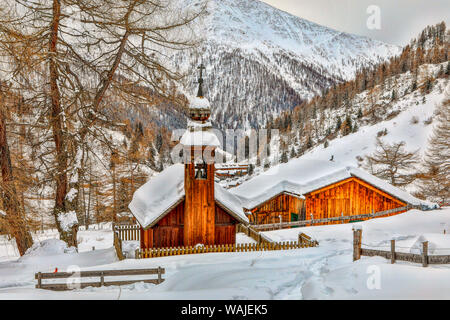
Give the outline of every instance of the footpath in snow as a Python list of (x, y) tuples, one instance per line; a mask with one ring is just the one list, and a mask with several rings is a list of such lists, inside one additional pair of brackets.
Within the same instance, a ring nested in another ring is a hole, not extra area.
[[(275, 241), (296, 240), (299, 232), (304, 232), (321, 242), (319, 247), (284, 251), (229, 253), (215, 253), (177, 256), (138, 260), (130, 259), (118, 261), (112, 248), (107, 248), (107, 243), (111, 246), (111, 242), (105, 240), (105, 248), (77, 253), (72, 252), (55, 239), (37, 245), (28, 255), (18, 259), (0, 262), (0, 299), (450, 299), (450, 265), (430, 265), (427, 269), (418, 264), (399, 262), (392, 264), (382, 257), (362, 257), (358, 262), (352, 262), (352, 224), (342, 224), (271, 231), (264, 233)], [(375, 219), (359, 223), (363, 230), (363, 245), (386, 249), (391, 239), (396, 239), (399, 248), (407, 252), (416, 252), (419, 243), (425, 239), (430, 242), (430, 254), (450, 254), (450, 208), (423, 212), (414, 210), (396, 216)], [(49, 272), (58, 266), (58, 271), (66, 271), (70, 265), (77, 265), (83, 270), (94, 270), (162, 267), (166, 269), (165, 282), (159, 285), (138, 283), (123, 287), (86, 288), (81, 290), (58, 292), (35, 289), (34, 273), (38, 271)], [(243, 235), (239, 235), (240, 241), (245, 240)]]

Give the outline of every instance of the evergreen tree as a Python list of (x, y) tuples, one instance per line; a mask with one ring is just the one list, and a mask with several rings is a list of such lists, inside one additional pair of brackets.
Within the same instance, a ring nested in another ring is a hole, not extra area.
[(363, 117), (362, 109), (360, 108), (359, 108), (357, 116), (359, 119)]
[(287, 163), (288, 161), (288, 157), (286, 151), (285, 151), (282, 153), (281, 160), (280, 159), (281, 163)]
[(307, 146), (307, 150), (308, 149), (312, 148), (313, 144), (311, 137), (310, 135), (308, 138), (307, 144), (306, 148)]
[(338, 132), (340, 130), (342, 123), (342, 121), (340, 117), (338, 115), (337, 120), (336, 126), (335, 128), (335, 132)]
[(253, 164), (249, 164), (248, 169), (248, 174), (249, 176), (253, 175), (254, 171), (254, 166)]
[(393, 91), (392, 89), (391, 100), (392, 101), (396, 100), (397, 97), (395, 89)]
[(295, 149), (293, 146), (291, 149), (290, 157), (291, 159), (295, 157), (296, 156)]
[(325, 140), (324, 144), (324, 148), (328, 148), (329, 144), (328, 140)]

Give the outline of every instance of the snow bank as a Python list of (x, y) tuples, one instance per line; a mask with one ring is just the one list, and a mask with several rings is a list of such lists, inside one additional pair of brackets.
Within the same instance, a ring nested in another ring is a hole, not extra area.
[(135, 251), (140, 248), (140, 244), (139, 241), (122, 241), (122, 250), (124, 254), (127, 259), (134, 259), (135, 257)]
[(69, 248), (65, 242), (61, 240), (55, 239), (49, 239), (39, 242), (35, 242), (31, 248), (29, 248), (23, 256), (19, 258), (19, 261), (23, 261), (28, 259), (31, 257), (41, 257), (59, 255), (68, 253), (72, 253), (76, 252), (76, 248), (72, 247)]
[(420, 235), (411, 247), (410, 252), (415, 253), (422, 254), (423, 250), (423, 242), (428, 241), (428, 255), (450, 255), (450, 234), (444, 234), (428, 233), (426, 234)]

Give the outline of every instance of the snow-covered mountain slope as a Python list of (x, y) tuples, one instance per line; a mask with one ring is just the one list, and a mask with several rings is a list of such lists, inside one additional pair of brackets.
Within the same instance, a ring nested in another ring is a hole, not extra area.
[[(177, 65), (187, 66), (192, 72), (201, 60), (206, 66), (207, 75), (206, 80), (207, 96), (212, 103), (214, 120), (219, 127), (249, 128), (263, 124), (268, 116), (293, 107), (303, 100), (310, 98), (337, 82), (353, 78), (357, 70), (387, 59), (400, 52), (400, 48), (367, 38), (333, 30), (279, 10), (257, 0), (210, 0), (208, 7), (208, 15), (205, 19), (204, 32), (205, 41), (202, 48), (189, 54), (181, 53), (176, 57)], [(195, 91), (195, 77), (188, 77), (184, 92), (188, 96)]]
[[(415, 91), (410, 89), (415, 77), (409, 71), (395, 78), (395, 85), (388, 86), (394, 79), (388, 78), (383, 86), (378, 86), (371, 90), (367, 90), (355, 96), (348, 108), (331, 109), (325, 110), (321, 116), (313, 121), (312, 126), (317, 128), (318, 141), (325, 139), (330, 128), (334, 128), (337, 118), (345, 119), (346, 115), (350, 115), (353, 124), (358, 126), (357, 131), (346, 135), (339, 135), (334, 139), (319, 144), (298, 158), (305, 160), (322, 161), (334, 161), (344, 165), (359, 167), (363, 165), (363, 159), (375, 151), (377, 138), (381, 138), (382, 142), (393, 143), (405, 142), (405, 148), (409, 151), (418, 151), (419, 158), (423, 158), (428, 146), (428, 141), (435, 125), (437, 107), (450, 97), (450, 85), (447, 77), (437, 78), (433, 81), (431, 92), (425, 93), (419, 86)], [(424, 82), (427, 77), (436, 77), (440, 69), (446, 66), (446, 63), (433, 65), (427, 64), (420, 67), (418, 73), (418, 83)], [(275, 157), (280, 158), (280, 150), (272, 150), (272, 164)], [(393, 89), (401, 96), (393, 101), (391, 95)], [(417, 189), (414, 183), (405, 188), (412, 192)], [(294, 141), (293, 137), (282, 136), (287, 142)], [(358, 118), (358, 110), (363, 110), (364, 115)], [(301, 147), (291, 143), (289, 149)], [(418, 173), (422, 169), (420, 162), (416, 168)], [(263, 169), (258, 168), (257, 173)]]
[[(379, 86), (372, 91), (367, 90), (357, 95), (351, 104), (350, 109), (327, 110), (324, 115), (326, 120), (322, 128), (333, 127), (336, 117), (344, 118), (347, 113), (351, 114), (352, 121), (360, 126), (358, 131), (329, 141), (329, 146), (325, 148), (324, 143), (301, 156), (306, 159), (312, 159), (329, 160), (333, 154), (336, 161), (346, 162), (350, 165), (357, 165), (360, 161), (356, 158), (373, 152), (377, 136), (381, 136), (382, 140), (390, 143), (404, 141), (408, 150), (418, 150), (422, 155), (426, 149), (429, 136), (433, 128), (436, 108), (445, 98), (450, 96), (450, 86), (447, 78), (440, 78), (435, 80), (429, 93), (422, 93), (420, 87), (413, 91), (408, 91), (415, 77), (408, 71), (396, 78), (394, 86), (387, 86), (393, 79), (387, 79), (384, 85), (384, 89)], [(446, 63), (434, 65), (422, 65), (419, 70), (419, 83), (424, 81), (429, 75), (436, 76), (442, 66)], [(380, 121), (372, 125), (366, 122), (372, 116), (368, 114), (360, 119), (357, 118), (358, 109), (367, 110), (376, 105), (375, 111)], [(391, 101), (392, 89), (400, 95), (395, 101)], [(386, 134), (380, 132), (386, 129)]]

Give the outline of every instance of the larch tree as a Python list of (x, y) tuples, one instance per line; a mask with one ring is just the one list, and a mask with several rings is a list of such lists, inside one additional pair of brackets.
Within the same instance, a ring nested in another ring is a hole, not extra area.
[(391, 144), (383, 142), (380, 138), (377, 138), (376, 145), (376, 149), (374, 153), (365, 157), (364, 168), (369, 171), (374, 175), (384, 180), (388, 181), (395, 186), (406, 186), (415, 180), (417, 176), (416, 165), (418, 162), (418, 151), (408, 152), (405, 147), (406, 143), (404, 141)]
[(33, 243), (33, 240), (31, 234), (27, 225), (25, 213), (22, 205), (21, 207), (16, 186), (16, 182), (13, 173), (10, 152), (7, 135), (6, 124), (6, 115), (5, 111), (6, 107), (4, 87), (2, 83), (0, 83), (0, 164), (1, 174), (0, 193), (2, 197), (2, 206), (6, 215), (4, 218), (6, 221), (6, 225), (10, 235), (15, 238), (18, 250), (21, 256), (25, 253), (27, 249), (31, 247)]
[(443, 203), (447, 203), (450, 199), (450, 99), (447, 97), (438, 108), (438, 114), (432, 134), (429, 140), (428, 148), (425, 154), (424, 165), (424, 173), (420, 175), (419, 179), (420, 185), (420, 193), (429, 200)]
[(197, 21), (205, 13), (206, 5), (201, 2), (185, 5), (175, 0), (161, 0), (149, 1), (139, 0), (123, 1), (101, 0), (46, 0), (33, 2), (21, 0), (6, 0), (0, 19), (2, 38), (20, 44), (29, 50), (27, 66), (32, 72), (25, 72), (23, 65), (23, 52), (9, 50), (9, 60), (20, 61), (8, 71), (13, 76), (10, 80), (18, 94), (26, 96), (27, 102), (35, 107), (36, 117), (45, 123), (50, 131), (46, 138), (53, 144), (52, 152), (45, 151), (45, 160), (55, 190), (53, 215), (61, 239), (71, 246), (77, 246), (77, 240), (80, 180), (83, 176), (85, 160), (96, 151), (90, 150), (93, 139), (105, 144), (110, 144), (100, 125), (108, 122), (105, 100), (108, 96), (118, 95), (123, 99), (139, 100), (133, 88), (137, 86), (147, 86), (156, 95), (173, 98), (173, 82), (181, 80), (184, 76), (170, 58), (176, 51), (196, 48), (202, 38), (196, 37)]

